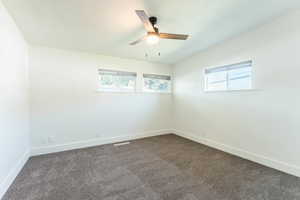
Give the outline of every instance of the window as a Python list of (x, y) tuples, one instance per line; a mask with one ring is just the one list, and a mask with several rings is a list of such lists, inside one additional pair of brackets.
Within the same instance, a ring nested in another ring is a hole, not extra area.
[(101, 91), (114, 92), (134, 92), (136, 87), (136, 80), (137, 74), (133, 72), (129, 72), (117, 71), (113, 70), (99, 69), (99, 90)]
[(205, 76), (205, 91), (222, 91), (239, 90), (243, 90), (252, 89), (252, 61), (248, 61), (244, 62), (230, 65), (212, 68), (206, 68), (204, 72)]
[(171, 93), (171, 76), (161, 75), (147, 74), (143, 74), (144, 84), (143, 91), (148, 92), (169, 93)]

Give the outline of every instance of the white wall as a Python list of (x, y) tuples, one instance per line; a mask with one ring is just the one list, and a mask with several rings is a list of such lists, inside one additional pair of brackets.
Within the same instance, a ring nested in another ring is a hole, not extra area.
[(28, 93), (27, 66), (27, 48), (26, 44), (13, 21), (0, 1), (0, 94), (1, 92), (0, 99), (0, 199), (29, 156), (29, 125), (28, 121), (29, 113)]
[[(171, 75), (171, 70), (170, 66), (145, 62), (84, 53), (39, 47), (31, 47), (29, 51), (31, 98), (31, 139), (33, 147), (33, 153), (36, 154), (85, 146), (101, 144), (101, 143), (130, 138), (139, 135), (145, 135), (168, 132), (172, 128), (171, 117), (172, 96), (168, 94), (146, 94), (139, 92), (135, 94), (129, 93), (103, 93), (97, 92), (97, 81), (98, 77), (97, 70), (101, 68), (114, 69), (127, 71), (138, 72), (138, 83), (141, 83), (142, 72)], [(138, 91), (141, 91), (141, 84), (138, 84)]]
[[(300, 117), (300, 61), (299, 57), (300, 47), (300, 11), (298, 10), (281, 17), (266, 25), (262, 26), (257, 29), (230, 40), (199, 53), (177, 64), (174, 69), (175, 82), (174, 107), (175, 120), (174, 125), (178, 133), (227, 151), (300, 176), (300, 125), (299, 121)], [(204, 82), (202, 73), (205, 67), (225, 65), (248, 60), (253, 60), (255, 90), (246, 92), (227, 92), (203, 93)]]

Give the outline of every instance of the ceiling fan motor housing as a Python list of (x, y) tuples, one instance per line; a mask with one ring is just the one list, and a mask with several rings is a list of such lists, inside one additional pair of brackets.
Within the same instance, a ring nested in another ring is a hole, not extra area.
[(153, 17), (149, 17), (149, 21), (150, 21), (156, 33), (159, 33), (159, 31), (157, 27), (155, 26), (157, 23), (157, 17), (151, 16)]
[(148, 18), (150, 19), (149, 20), (153, 26), (157, 23), (157, 17), (152, 16)]

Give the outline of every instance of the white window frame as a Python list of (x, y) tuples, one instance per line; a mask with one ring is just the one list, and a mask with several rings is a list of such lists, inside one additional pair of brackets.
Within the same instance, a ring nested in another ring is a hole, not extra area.
[[(117, 70), (101, 68), (99, 69), (98, 70), (98, 87), (97, 91), (105, 93), (136, 93), (137, 89), (137, 83), (138, 79), (137, 78), (137, 74), (136, 72), (132, 72)], [(124, 89), (120, 88), (116, 89), (109, 89), (101, 88), (100, 85), (100, 80), (101, 71), (114, 73), (118, 74), (118, 73), (122, 75), (127, 75), (135, 77), (134, 89), (132, 90)]]
[[(170, 75), (153, 74), (151, 74), (143, 73), (142, 76), (142, 91), (145, 93), (150, 93), (167, 94), (172, 94), (172, 88), (173, 84), (172, 80), (172, 76)], [(160, 79), (159, 77), (161, 77), (161, 81), (162, 80), (167, 80), (167, 78), (169, 78), (170, 84), (170, 89), (167, 91), (153, 91), (145, 90), (145, 81), (144, 79), (148, 77), (146, 76), (151, 77), (149, 76), (157, 77), (157, 79)]]
[[(217, 67), (210, 67), (204, 68), (203, 72), (204, 82), (204, 92), (221, 92), (240, 91), (249, 91), (254, 90), (253, 77), (253, 62), (252, 60), (248, 60), (248, 61), (241, 62), (228, 65), (221, 66)], [(242, 68), (247, 66), (250, 66), (251, 68), (251, 79), (250, 88), (244, 89), (228, 89), (228, 83), (229, 85), (228, 76), (228, 71), (233, 68)], [(207, 89), (208, 87), (207, 78), (207, 74), (208, 69), (209, 71), (221, 69), (222, 68), (224, 68), (227, 73), (226, 76), (226, 89), (224, 90), (211, 90)]]

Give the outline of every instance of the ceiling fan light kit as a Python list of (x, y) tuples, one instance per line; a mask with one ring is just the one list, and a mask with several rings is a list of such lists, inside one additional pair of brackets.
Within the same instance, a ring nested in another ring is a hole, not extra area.
[(143, 24), (147, 32), (147, 35), (135, 41), (130, 43), (130, 45), (135, 45), (145, 40), (146, 40), (147, 44), (151, 45), (156, 44), (158, 43), (160, 39), (168, 39), (183, 40), (187, 40), (188, 36), (189, 35), (176, 34), (164, 33), (160, 33), (158, 28), (155, 26), (157, 22), (157, 18), (152, 16), (153, 17), (148, 17), (148, 16), (144, 10), (137, 10), (135, 11), (138, 16)]
[(160, 38), (158, 34), (156, 33), (148, 33), (146, 37), (146, 40), (147, 44), (152, 45), (157, 44), (159, 42)]

